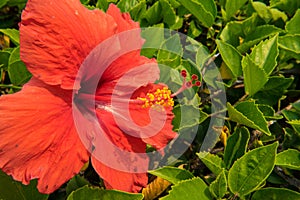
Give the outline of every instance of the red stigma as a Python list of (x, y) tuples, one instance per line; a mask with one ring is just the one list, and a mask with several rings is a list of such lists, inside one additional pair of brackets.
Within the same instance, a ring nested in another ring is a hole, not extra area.
[(187, 71), (186, 70), (182, 70), (181, 72), (181, 76), (185, 78), (186, 78), (187, 74)]
[(196, 81), (195, 84), (195, 86), (200, 87), (201, 86), (201, 82), (200, 81)]
[(181, 88), (180, 86), (179, 90), (172, 94), (171, 97), (173, 97), (179, 94), (185, 90), (190, 88), (194, 86), (199, 87), (201, 86), (201, 82), (198, 80), (198, 76), (195, 74), (194, 73), (191, 77), (191, 80), (187, 81), (186, 82), (187, 72), (186, 70), (182, 70), (181, 73), (180, 73), (183, 78), (183, 82)]
[(195, 74), (194, 73), (191, 77), (192, 80), (198, 80), (198, 76)]

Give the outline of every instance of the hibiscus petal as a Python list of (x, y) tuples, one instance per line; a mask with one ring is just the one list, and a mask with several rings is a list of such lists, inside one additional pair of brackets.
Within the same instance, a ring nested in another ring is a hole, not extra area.
[(124, 172), (111, 168), (95, 159), (96, 158), (92, 157), (92, 164), (98, 174), (100, 174), (103, 179), (104, 177), (104, 183), (106, 187), (106, 189), (116, 189), (129, 192), (138, 192), (147, 185), (148, 179), (147, 173), (130, 173)]
[(46, 0), (42, 1), (36, 0), (29, 0), (22, 14), (22, 19), (20, 27), (20, 54), (21, 58), (25, 63), (32, 74), (39, 79), (49, 84), (53, 85), (62, 84), (62, 88), (72, 88), (75, 77), (82, 62), (92, 49), (105, 39), (113, 35), (116, 31), (116, 24), (113, 18), (99, 10), (89, 10), (82, 5), (79, 0), (70, 0), (62, 1)]
[(141, 30), (138, 22), (134, 22), (131, 18), (129, 14), (130, 13), (121, 13), (119, 9), (114, 4), (110, 4), (110, 5), (106, 13), (112, 16), (116, 22), (117, 24), (117, 32), (119, 33), (126, 31), (125, 33), (121, 34), (120, 33), (122, 47), (125, 49), (127, 49), (131, 48), (132, 44), (137, 45), (140, 49), (144, 43), (144, 39), (141, 38)]
[(88, 161), (89, 155), (78, 137), (73, 121), (71, 107), (72, 93), (64, 91), (57, 86), (49, 86), (34, 78), (30, 82), (23, 87), (22, 91), (11, 95), (0, 96), (0, 168), (9, 175), (12, 175), (15, 180), (21, 181), (27, 185), (31, 179), (38, 179), (38, 188), (41, 193), (51, 193), (57, 189), (74, 175), (79, 172), (84, 163)]
[[(118, 26), (117, 25), (118, 32), (121, 32), (132, 29), (140, 28), (139, 24), (138, 22), (134, 22), (131, 18), (129, 14), (130, 13), (121, 13), (119, 9), (114, 4), (110, 4), (108, 9), (106, 13), (112, 16), (116, 22)], [(137, 38), (136, 39), (140, 38), (140, 36)]]
[(108, 94), (110, 95), (114, 93), (114, 95), (123, 95), (129, 92), (132, 93), (136, 89), (141, 86), (146, 85), (151, 82), (154, 82), (159, 79), (159, 74), (160, 72), (157, 64), (154, 59), (149, 59), (140, 55), (138, 51), (134, 51), (126, 54), (120, 57), (111, 64), (106, 70), (103, 74), (98, 85), (97, 96), (103, 96)]
[(140, 139), (127, 134), (122, 131), (115, 122), (114, 117), (111, 112), (101, 109), (97, 109), (97, 115), (99, 119), (99, 123), (103, 130), (103, 136), (99, 135), (95, 138), (93, 143), (94, 147), (92, 162), (95, 169), (101, 177), (105, 180), (105, 184), (107, 188), (112, 189), (112, 188), (130, 192), (138, 192), (141, 188), (146, 186), (148, 178), (146, 173), (148, 168), (149, 159), (145, 153), (146, 148), (146, 144)]

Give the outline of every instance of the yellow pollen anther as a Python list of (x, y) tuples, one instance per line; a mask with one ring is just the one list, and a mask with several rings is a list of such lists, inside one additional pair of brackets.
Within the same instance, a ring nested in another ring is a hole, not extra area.
[(146, 94), (146, 97), (139, 97), (136, 99), (143, 101), (144, 103), (142, 106), (142, 108), (146, 108), (155, 106), (159, 105), (165, 107), (174, 106), (174, 102), (172, 97), (171, 96), (171, 91), (166, 87), (165, 87), (161, 89), (157, 89), (155, 92), (149, 93)]

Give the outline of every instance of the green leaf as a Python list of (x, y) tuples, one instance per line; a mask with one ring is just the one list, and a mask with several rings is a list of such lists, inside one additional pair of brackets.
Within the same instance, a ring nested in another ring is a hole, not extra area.
[(254, 193), (251, 199), (252, 200), (260, 200), (264, 199), (273, 200), (299, 200), (300, 198), (300, 193), (284, 188), (274, 188), (268, 187), (270, 188), (264, 188), (259, 190)]
[(250, 138), (250, 134), (248, 129), (244, 127), (240, 127), (242, 128), (237, 128), (233, 134), (227, 139), (227, 143), (224, 152), (224, 162), (226, 166), (227, 169), (230, 168), (230, 167), (233, 163), (235, 161), (246, 153), (248, 142)]
[(181, 43), (180, 38), (178, 34), (175, 34), (163, 42), (163, 43), (159, 49), (157, 56), (157, 59), (158, 63), (163, 64), (164, 64), (167, 66), (175, 68), (179, 66), (181, 62), (181, 56), (183, 53), (183, 49)]
[(76, 175), (67, 183), (66, 192), (68, 196), (71, 192), (72, 192), (84, 186), (89, 184), (89, 182), (81, 176), (77, 175)]
[(300, 10), (299, 8), (291, 20), (287, 22), (285, 27), (286, 31), (290, 34), (300, 34), (300, 25), (299, 27), (300, 21)]
[(237, 77), (242, 75), (242, 68), (241, 64), (242, 56), (233, 46), (220, 40), (216, 40), (217, 46), (219, 51), (221, 55), (223, 60), (228, 67), (231, 71), (234, 76)]
[(145, 40), (145, 42), (142, 48), (141, 53), (143, 55), (149, 58), (152, 58), (160, 47), (161, 45), (164, 41), (164, 30), (163, 28), (149, 27), (148, 28), (142, 29), (142, 33), (141, 34), (142, 36)]
[(220, 174), (225, 167), (225, 165), (222, 159), (216, 155), (212, 154), (208, 152), (200, 152), (195, 154), (197, 154), (197, 155), (210, 171), (216, 175), (216, 176)]
[(175, 22), (176, 20), (176, 15), (175, 11), (171, 5), (167, 0), (159, 0), (160, 3), (163, 11), (163, 22), (169, 25), (170, 28)]
[(293, 15), (296, 10), (300, 7), (300, 1), (296, 0), (270, 0), (270, 6), (274, 8), (279, 8), (277, 9), (283, 10), (291, 16)]
[(17, 61), (20, 61), (20, 46), (19, 46), (15, 48), (14, 48), (12, 52), (11, 53), (10, 57), (9, 58), (9, 63), (8, 61), (9, 65)]
[(285, 117), (288, 121), (289, 125), (290, 123), (292, 127), (293, 127), (296, 132), (300, 134), (300, 114), (297, 110), (293, 109), (289, 110), (283, 110), (282, 112)]
[(194, 95), (193, 99), (189, 100), (185, 97), (183, 102), (182, 102), (180, 106), (178, 105), (174, 107), (173, 112), (176, 116), (174, 120), (173, 121), (174, 126), (174, 130), (180, 132), (190, 128), (196, 127), (202, 122), (206, 119), (208, 118), (208, 114), (200, 110), (199, 109), (199, 104), (200, 99), (197, 93), (196, 95)]
[(175, 23), (170, 26), (170, 29), (175, 30), (180, 29), (183, 25), (184, 20), (183, 19), (182, 17), (176, 16)]
[(143, 199), (143, 195), (141, 194), (136, 194), (130, 193), (114, 190), (105, 190), (97, 188), (93, 188), (86, 186), (83, 187), (73, 192), (68, 196), (67, 200), (81, 200), (92, 199), (111, 200), (115, 199), (130, 200), (141, 200)]
[(297, 103), (293, 103), (292, 106), (294, 108), (299, 111), (300, 111), (300, 102), (295, 102)]
[(275, 34), (283, 31), (282, 29), (275, 27), (277, 26), (271, 25), (260, 25), (262, 26), (258, 26), (253, 32), (248, 34), (245, 39), (245, 42), (254, 40), (259, 39), (261, 40), (262, 39), (266, 38)]
[(29, 185), (23, 185), (22, 183), (15, 181), (11, 178), (11, 176), (6, 175), (4, 172), (0, 171), (0, 181), (1, 185), (0, 190), (0, 199), (3, 200), (44, 200), (48, 199), (48, 195), (39, 193), (36, 187), (37, 185), (37, 180), (32, 180)]
[(196, 61), (197, 67), (198, 65), (200, 69), (203, 69), (205, 65), (205, 64), (210, 57), (211, 57), (207, 48), (208, 47), (206, 47), (202, 45), (198, 48), (196, 55)]
[(248, 0), (227, 0), (225, 5), (226, 17), (228, 19), (236, 13), (236, 11), (240, 9)]
[(300, 35), (287, 35), (285, 36), (281, 36), (278, 41), (279, 43), (279, 47), (284, 50), (288, 52), (291, 57), (298, 59), (300, 59)]
[(275, 115), (275, 111), (271, 106), (267, 105), (259, 104), (258, 107), (259, 109), (263, 114), (267, 121), (268, 120), (276, 120), (284, 118), (280, 115)]
[(221, 173), (217, 176), (216, 180), (211, 183), (209, 187), (210, 193), (211, 191), (212, 196), (218, 199), (220, 199), (226, 194), (227, 190), (227, 180), (224, 168)]
[(212, 26), (216, 17), (217, 13), (217, 11), (215, 3), (213, 0), (200, 0), (202, 1), (194, 0), (179, 0), (180, 3), (196, 17), (204, 26), (208, 28)]
[(275, 162), (276, 150), (278, 145), (278, 141), (276, 143), (258, 148), (246, 153), (246, 154), (236, 161), (230, 169), (228, 176), (228, 185), (232, 193), (239, 196), (244, 196), (250, 193), (256, 189), (260, 187), (261, 184), (265, 181), (272, 171), (274, 167)]
[(156, 24), (160, 22), (162, 19), (162, 14), (161, 9), (162, 9), (161, 5), (158, 0), (157, 2), (152, 5), (146, 12), (144, 16), (146, 18), (150, 25)]
[(132, 7), (131, 8), (129, 12), (131, 17), (134, 21), (141, 21), (141, 18), (142, 20), (144, 14), (146, 11), (146, 6), (147, 8), (146, 2), (145, 0), (141, 0), (139, 3)]
[(138, 4), (138, 1), (136, 0), (120, 0), (117, 5), (118, 8), (120, 8), (121, 12), (129, 12), (134, 6)]
[(250, 48), (262, 40), (269, 37), (270, 36), (272, 36), (283, 31), (282, 29), (278, 28), (273, 25), (260, 25), (262, 26), (258, 26), (253, 30), (255, 31), (249, 32), (249, 33), (245, 38), (244, 43), (237, 47), (237, 49), (242, 53), (243, 53), (249, 50), (249, 48)]
[(283, 110), (282, 113), (287, 120), (290, 121), (296, 120), (300, 119), (300, 113), (297, 111), (293, 109), (289, 109), (291, 110)]
[(184, 169), (180, 169), (180, 168), (166, 166), (166, 167), (161, 168), (154, 170), (149, 171), (149, 173), (162, 178), (172, 183), (173, 184), (178, 184), (180, 181), (193, 178), (194, 176), (192, 173)]
[(294, 129), (297, 133), (300, 133), (300, 120), (291, 120), (293, 121), (288, 121), (289, 125), (290, 123)]
[(190, 23), (189, 29), (188, 32), (188, 36), (193, 38), (198, 37), (201, 33), (202, 32), (201, 28), (197, 27), (197, 26), (194, 20), (193, 19)]
[(274, 77), (270, 77), (268, 81), (260, 91), (256, 93), (253, 97), (253, 98), (258, 100), (256, 101), (261, 104), (267, 104), (272, 106), (272, 105), (276, 104), (285, 92), (291, 85), (293, 82), (293, 78), (287, 78), (280, 76), (272, 76)]
[(252, 96), (256, 93), (263, 88), (263, 86), (267, 83), (268, 79), (268, 77), (264, 70), (254, 63), (254, 61), (249, 57), (251, 56), (247, 55), (243, 57), (242, 62), (242, 67), (244, 76), (245, 92), (247, 94), (250, 96)]
[(11, 7), (14, 6), (19, 6), (24, 4), (29, 0), (9, 0), (7, 4), (7, 5)]
[(2, 0), (0, 3), (0, 8), (1, 8), (6, 5), (6, 3), (10, 0)]
[(205, 183), (201, 178), (197, 177), (192, 179), (182, 181), (174, 186), (172, 186), (172, 189), (167, 196), (160, 198), (160, 200), (207, 200), (211, 200), (211, 198), (208, 187)]
[(10, 52), (6, 51), (2, 51), (4, 50), (0, 51), (0, 66), (5, 69), (7, 70), (8, 66), (9, 59), (10, 55)]
[(277, 165), (288, 168), (296, 170), (300, 170), (300, 152), (297, 150), (293, 149), (289, 149), (280, 153), (276, 156), (276, 160), (275, 165)]
[(11, 63), (8, 67), (8, 71), (9, 77), (11, 81), (14, 85), (21, 85), (25, 83), (31, 78), (31, 74), (27, 69), (25, 65), (22, 61), (15, 61), (17, 62)]
[(267, 135), (271, 135), (271, 134), (268, 128), (267, 122), (264, 117), (262, 112), (259, 110), (258, 105), (257, 105), (252, 101), (246, 101), (238, 103), (234, 108), (230, 103), (227, 103), (228, 113), (231, 120), (255, 129), (259, 130)]
[(220, 35), (221, 40), (225, 42), (226, 43), (228, 43), (235, 47), (239, 45), (240, 44), (239, 37), (240, 36), (243, 34), (242, 25), (242, 23), (240, 22), (239, 22), (234, 21), (227, 23), (223, 30), (222, 31)]
[(299, 145), (300, 137), (300, 133), (295, 132), (293, 129), (289, 128), (285, 128), (284, 131), (284, 140), (282, 145), (284, 149), (290, 148), (294, 148), (300, 151), (300, 143)]
[(266, 23), (270, 22), (270, 21), (273, 17), (269, 7), (267, 7), (264, 3), (256, 1), (255, 2), (251, 1), (253, 7), (258, 14)]
[(270, 75), (275, 68), (277, 64), (276, 60), (279, 54), (278, 45), (278, 39), (277, 34), (276, 36), (268, 40), (263, 41), (253, 48), (253, 49), (250, 55), (251, 58), (254, 63), (261, 68), (262, 68), (267, 75)]
[(19, 31), (15, 29), (0, 29), (0, 32), (8, 36), (15, 45), (19, 45), (20, 40)]
[(288, 16), (284, 13), (286, 12), (279, 11), (279, 10), (275, 8), (271, 8), (270, 10), (272, 15), (273, 21), (275, 21), (275, 22), (279, 20), (283, 20), (281, 21), (286, 22), (288, 20)]

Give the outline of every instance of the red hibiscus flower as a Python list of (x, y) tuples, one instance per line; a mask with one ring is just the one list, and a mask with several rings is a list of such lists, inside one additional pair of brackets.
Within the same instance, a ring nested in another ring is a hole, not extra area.
[[(159, 78), (159, 70), (155, 60), (140, 56), (140, 51), (143, 41), (140, 36), (138, 23), (131, 21), (129, 14), (121, 14), (117, 6), (111, 5), (106, 14), (99, 10), (88, 10), (77, 0), (56, 1), (48, 0), (41, 1), (35, 0), (29, 0), (23, 13), (20, 25), (20, 56), (33, 76), (20, 92), (0, 97), (0, 168), (15, 179), (27, 185), (31, 179), (38, 179), (38, 190), (43, 193), (51, 193), (80, 171), (83, 165), (90, 159), (95, 170), (104, 180), (106, 187), (132, 192), (137, 192), (147, 184), (147, 174), (143, 171), (135, 169), (141, 162), (145, 171), (148, 166), (148, 158), (144, 153), (148, 143), (159, 150), (177, 135), (172, 130), (171, 122), (174, 117), (172, 113), (173, 100), (167, 87), (161, 84), (153, 84)], [(103, 48), (95, 48), (114, 35), (133, 30), (124, 37), (118, 37), (111, 41)], [(84, 74), (79, 74), (80, 66), (89, 66)], [(120, 55), (109, 54), (112, 49), (117, 51)], [(122, 51), (130, 46), (133, 50), (129, 52)], [(97, 83), (94, 90), (89, 90), (93, 83)], [(106, 60), (106, 56), (114, 60), (110, 63)], [(124, 158), (122, 152), (131, 154)], [(81, 80), (78, 83), (78, 73)], [(148, 127), (149, 122), (154, 125)], [(161, 127), (157, 131), (154, 127)], [(93, 104), (86, 103), (92, 101)], [(85, 124), (75, 122), (85, 122)], [(96, 117), (97, 122), (93, 121)]]

